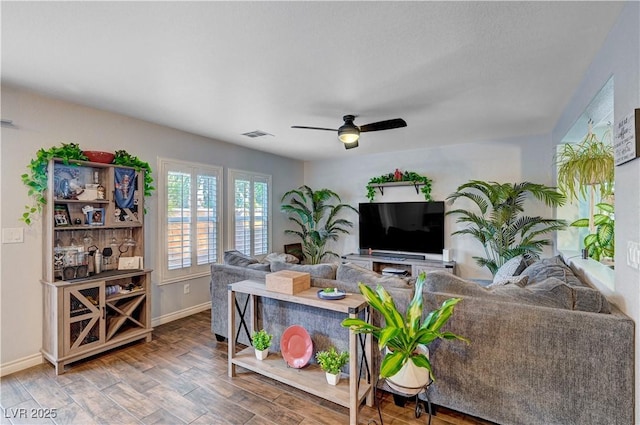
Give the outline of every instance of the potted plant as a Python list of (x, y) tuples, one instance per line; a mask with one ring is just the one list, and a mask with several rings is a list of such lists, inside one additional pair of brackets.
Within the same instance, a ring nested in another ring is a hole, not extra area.
[(325, 373), (327, 381), (330, 385), (337, 385), (340, 380), (341, 374), (341, 369), (349, 360), (349, 353), (346, 351), (339, 353), (336, 350), (332, 345), (329, 350), (316, 352), (316, 359), (321, 368)]
[(273, 336), (269, 334), (263, 329), (252, 333), (251, 338), (252, 344), (255, 350), (256, 359), (263, 360), (268, 356), (268, 348), (270, 347)]
[(284, 194), (281, 200), (281, 211), (289, 214), (289, 219), (298, 225), (301, 230), (285, 230), (285, 234), (297, 235), (301, 240), (302, 250), (306, 264), (320, 264), (325, 256), (340, 257), (337, 253), (327, 249), (327, 243), (338, 239), (340, 234), (349, 234), (349, 228), (353, 228), (353, 223), (345, 218), (338, 218), (343, 210), (351, 210), (357, 213), (357, 209), (349, 205), (341, 203), (336, 204), (331, 201), (341, 202), (340, 197), (334, 192), (326, 188), (315, 191), (308, 186), (304, 185)]
[(377, 339), (380, 350), (387, 349), (380, 367), (380, 377), (387, 379), (387, 383), (396, 390), (409, 395), (414, 395), (420, 392), (434, 376), (428, 356), (427, 345), (437, 339), (456, 339), (469, 342), (465, 337), (449, 332), (440, 332), (441, 328), (449, 319), (453, 313), (454, 307), (462, 299), (451, 298), (444, 301), (441, 307), (428, 313), (423, 321), (423, 300), (422, 291), (427, 273), (421, 272), (416, 281), (414, 296), (409, 304), (405, 316), (399, 312), (392, 297), (382, 286), (378, 285), (375, 291), (362, 283), (358, 284), (360, 291), (370, 305), (383, 316), (385, 323), (384, 327), (378, 327), (358, 318), (345, 318), (341, 324), (357, 333), (370, 333)]
[[(614, 209), (613, 205), (606, 203), (599, 203), (594, 206), (603, 212), (602, 213), (594, 214), (593, 219), (595, 226), (595, 231), (587, 235), (584, 239), (584, 245), (588, 255), (590, 257), (597, 261), (601, 261), (605, 260), (610, 263), (614, 257), (615, 250), (614, 231)], [(590, 224), (590, 218), (580, 218), (569, 225), (569, 226), (587, 228)]]
[(456, 188), (458, 190), (447, 197), (448, 204), (452, 204), (461, 198), (472, 201), (479, 211), (475, 211), (467, 207), (451, 210), (446, 213), (460, 215), (455, 222), (468, 224), (466, 228), (453, 232), (452, 235), (470, 235), (481, 243), (485, 252), (485, 257), (473, 257), (477, 264), (490, 270), (493, 275), (505, 262), (520, 255), (538, 259), (543, 247), (551, 244), (550, 240), (541, 236), (551, 232), (564, 229), (567, 224), (562, 220), (524, 215), (524, 202), (528, 194), (550, 206), (562, 206), (566, 198), (555, 188), (529, 182), (515, 183), (501, 183), (472, 180)]
[(405, 171), (403, 172), (397, 169), (392, 173), (385, 174), (378, 177), (374, 177), (370, 179), (366, 187), (367, 191), (367, 197), (371, 203), (373, 202), (375, 197), (375, 188), (386, 183), (403, 182), (412, 182), (416, 187), (421, 186), (420, 191), (424, 196), (426, 201), (432, 201), (431, 192), (432, 180), (429, 178), (412, 171)]

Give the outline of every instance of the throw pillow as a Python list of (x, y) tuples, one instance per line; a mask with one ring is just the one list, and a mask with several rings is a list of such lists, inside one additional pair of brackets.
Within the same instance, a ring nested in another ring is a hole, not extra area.
[(510, 259), (501, 266), (497, 271), (494, 277), (493, 282), (502, 281), (506, 278), (519, 275), (526, 268), (526, 264), (521, 255)]
[(337, 265), (332, 263), (325, 263), (313, 265), (301, 265), (282, 262), (271, 262), (271, 271), (274, 272), (282, 270), (291, 270), (309, 273), (312, 278), (334, 279), (335, 281)]
[(336, 280), (343, 282), (354, 283), (362, 282), (371, 287), (374, 288), (379, 284), (386, 288), (394, 287), (397, 288), (407, 288), (411, 287), (411, 280), (408, 278), (404, 278), (393, 276), (384, 276), (373, 271), (352, 263), (339, 264), (336, 275)]
[(250, 266), (248, 265), (258, 263), (260, 262), (256, 259), (246, 255), (236, 250), (229, 251), (225, 251), (223, 257), (224, 264), (245, 267)]
[(271, 267), (270, 264), (258, 263), (253, 263), (245, 267), (255, 270), (270, 272), (271, 271)]
[(296, 257), (290, 254), (273, 252), (269, 254), (264, 258), (262, 262), (265, 263), (269, 263), (273, 261), (277, 261), (295, 264), (299, 263), (299, 259)]
[(520, 287), (526, 287), (528, 280), (528, 276), (510, 276), (500, 279), (494, 279), (492, 283), (487, 286), (489, 288), (498, 286), (502, 286), (510, 284), (516, 285)]
[(545, 280), (551, 277), (556, 278), (571, 286), (585, 286), (575, 275), (569, 267), (562, 261), (561, 257), (557, 256), (540, 260), (527, 267), (521, 274), (529, 277), (529, 284), (537, 283)]

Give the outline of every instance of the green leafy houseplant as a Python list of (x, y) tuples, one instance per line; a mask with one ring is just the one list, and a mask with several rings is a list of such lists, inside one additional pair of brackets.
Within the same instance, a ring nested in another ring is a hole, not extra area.
[(341, 203), (336, 204), (331, 202), (341, 202), (340, 197), (334, 192), (326, 188), (315, 191), (308, 186), (304, 185), (284, 194), (281, 200), (281, 211), (288, 214), (290, 220), (299, 226), (299, 230), (285, 230), (285, 234), (297, 235), (301, 240), (303, 254), (307, 264), (320, 264), (325, 256), (339, 257), (338, 253), (328, 250), (326, 245), (330, 241), (337, 241), (340, 234), (349, 234), (349, 229), (353, 227), (353, 222), (340, 217), (342, 211), (351, 210), (357, 213), (356, 209), (349, 205)]
[[(25, 206), (25, 211), (20, 219), (27, 224), (32, 224), (34, 215), (41, 213), (42, 207), (46, 204), (45, 191), (48, 185), (48, 165), (49, 161), (55, 158), (60, 159), (67, 165), (73, 160), (84, 161), (88, 160), (77, 143), (68, 143), (62, 142), (60, 146), (55, 146), (46, 150), (43, 148), (37, 151), (36, 156), (27, 167), (29, 172), (21, 175), (22, 182), (28, 187), (28, 195), (33, 198), (33, 204)], [(120, 150), (115, 153), (114, 164), (132, 167), (138, 171), (145, 170), (144, 196), (150, 196), (152, 192), (155, 188), (152, 185), (153, 180), (149, 164), (140, 160), (136, 157), (129, 154), (125, 150)]]
[(341, 326), (348, 327), (357, 333), (372, 334), (377, 340), (380, 351), (386, 347), (390, 350), (382, 360), (380, 374), (385, 379), (398, 373), (404, 364), (411, 360), (418, 367), (426, 368), (433, 379), (433, 373), (429, 359), (424, 354), (417, 352), (419, 346), (425, 346), (437, 339), (457, 339), (469, 343), (468, 339), (450, 332), (440, 332), (441, 328), (449, 319), (453, 313), (454, 307), (462, 299), (458, 298), (451, 298), (444, 301), (440, 308), (432, 311), (422, 320), (423, 311), (422, 290), (427, 275), (423, 271), (416, 280), (414, 296), (408, 306), (405, 316), (398, 311), (392, 296), (379, 284), (375, 291), (362, 283), (358, 284), (360, 291), (372, 308), (380, 312), (385, 321), (385, 327), (378, 327), (358, 318), (345, 318)]
[(62, 159), (65, 164), (69, 164), (70, 160), (88, 160), (77, 143), (63, 143), (59, 146), (56, 146), (46, 150), (42, 148), (37, 151), (36, 156), (27, 166), (29, 172), (21, 175), (22, 182), (28, 187), (28, 194), (33, 200), (33, 204), (25, 206), (25, 211), (20, 219), (28, 225), (32, 223), (34, 215), (41, 213), (43, 207), (46, 203), (46, 199), (44, 193), (48, 185), (47, 167), (50, 160), (56, 158)]
[(266, 349), (270, 347), (273, 336), (269, 334), (263, 329), (259, 330), (259, 331), (252, 333), (251, 338), (253, 347), (257, 350), (261, 351)]
[(538, 259), (544, 246), (550, 245), (550, 240), (542, 236), (552, 232), (564, 229), (567, 225), (563, 220), (547, 219), (537, 216), (524, 215), (524, 202), (528, 194), (550, 206), (564, 205), (565, 197), (553, 187), (527, 182), (508, 184), (473, 180), (458, 187), (456, 191), (446, 199), (450, 205), (462, 198), (472, 201), (479, 211), (475, 212), (468, 209), (456, 209), (446, 212), (447, 215), (455, 214), (459, 216), (455, 222), (467, 224), (466, 228), (453, 232), (452, 235), (470, 235), (479, 241), (484, 249), (485, 257), (473, 257), (478, 265), (486, 267), (494, 274), (508, 260), (519, 255)]
[(594, 186), (599, 186), (600, 196), (605, 197), (611, 194), (614, 184), (614, 158), (612, 145), (598, 140), (595, 134), (590, 131), (588, 135), (578, 144), (569, 143), (562, 145), (556, 157), (558, 168), (557, 173), (558, 187), (570, 201), (578, 200), (581, 195), (586, 201), (588, 188), (593, 190)]
[[(605, 258), (613, 258), (615, 253), (614, 226), (614, 209), (613, 205), (606, 203), (599, 203), (594, 206), (603, 212), (599, 214), (594, 214), (595, 232), (588, 234), (584, 239), (584, 245), (589, 256), (597, 261), (600, 261)], [(569, 225), (575, 227), (588, 228), (590, 223), (590, 218), (584, 218), (576, 220)]]
[(396, 168), (396, 171), (391, 173), (385, 174), (378, 177), (374, 177), (370, 179), (366, 187), (367, 191), (367, 197), (371, 203), (375, 199), (376, 189), (374, 185), (401, 181), (411, 182), (416, 185), (421, 185), (420, 191), (424, 196), (426, 201), (432, 201), (431, 192), (432, 180), (413, 171), (406, 171), (402, 172)]
[(340, 373), (341, 368), (348, 362), (349, 358), (349, 353), (346, 351), (339, 353), (336, 351), (335, 347), (330, 347), (329, 350), (324, 351), (320, 351), (316, 353), (316, 359), (322, 370), (328, 373), (336, 375), (336, 374)]

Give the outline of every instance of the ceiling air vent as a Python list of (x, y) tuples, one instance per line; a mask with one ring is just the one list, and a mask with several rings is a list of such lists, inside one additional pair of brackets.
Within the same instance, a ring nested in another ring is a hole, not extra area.
[(273, 136), (272, 134), (259, 130), (249, 132), (241, 134), (243, 135), (251, 138), (255, 138), (265, 136)]

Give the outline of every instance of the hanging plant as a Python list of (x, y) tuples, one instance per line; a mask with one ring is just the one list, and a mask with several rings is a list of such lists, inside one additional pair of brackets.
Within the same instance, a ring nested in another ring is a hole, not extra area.
[[(25, 206), (25, 211), (19, 219), (29, 225), (33, 222), (34, 216), (41, 213), (43, 206), (47, 203), (45, 193), (48, 186), (48, 162), (55, 158), (60, 159), (67, 165), (73, 160), (87, 161), (88, 159), (78, 144), (62, 142), (60, 146), (55, 146), (46, 150), (43, 148), (37, 151), (36, 156), (27, 167), (29, 172), (21, 175), (22, 182), (28, 187), (28, 196), (33, 198), (33, 204)], [(145, 170), (144, 192), (144, 196), (150, 196), (152, 192), (155, 188), (151, 185), (153, 181), (149, 164), (140, 160), (136, 157), (129, 154), (123, 150), (118, 150), (112, 163), (114, 164), (132, 167), (138, 171)]]
[(431, 188), (432, 180), (413, 171), (406, 171), (402, 172), (398, 168), (394, 172), (371, 178), (366, 186), (367, 192), (367, 197), (371, 203), (374, 200), (376, 191), (376, 185), (395, 182), (410, 182), (417, 186), (421, 186), (420, 191), (424, 196), (426, 201), (431, 201)]

